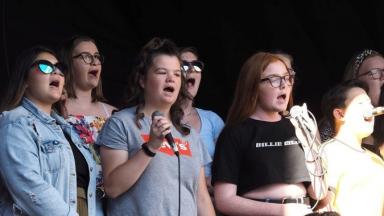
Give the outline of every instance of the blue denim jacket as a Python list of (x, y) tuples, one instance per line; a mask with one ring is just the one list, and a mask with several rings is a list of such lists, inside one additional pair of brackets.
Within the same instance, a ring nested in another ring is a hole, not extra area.
[(93, 156), (88, 146), (80, 137), (72, 125), (66, 122), (60, 125), (66, 134), (70, 134), (70, 136), (74, 144), (84, 157), (86, 161), (88, 166), (89, 175), (89, 181), (87, 190), (87, 194), (88, 216), (104, 216), (102, 205), (102, 200), (97, 196), (96, 191), (96, 186), (97, 182), (96, 181), (98, 173), (96, 168), (97, 164), (93, 157)]
[(74, 143), (84, 155), (88, 164), (91, 176), (88, 191), (88, 195), (89, 215), (96, 215), (95, 198), (94, 193), (96, 189), (96, 177), (92, 175), (95, 165), (89, 153), (82, 147), (81, 140), (73, 128), (61, 117), (54, 113), (50, 116), (40, 110), (29, 100), (24, 98), (20, 106), (8, 112), (4, 112), (0, 120), (0, 172), (2, 180), (0, 183), (0, 188), (6, 188), (6, 192), (10, 194), (13, 200), (6, 200), (3, 192), (0, 195), (0, 215), (12, 215), (16, 208), (18, 213), (29, 215), (77, 215), (76, 210), (77, 191), (75, 162), (71, 148), (62, 131), (64, 131), (69, 134)]

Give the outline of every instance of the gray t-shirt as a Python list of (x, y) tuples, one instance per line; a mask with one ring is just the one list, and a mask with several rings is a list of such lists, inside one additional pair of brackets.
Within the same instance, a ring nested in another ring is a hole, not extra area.
[[(108, 213), (113, 216), (118, 215), (149, 215), (162, 215), (166, 216), (177, 215), (178, 211), (178, 161), (172, 150), (164, 139), (163, 145), (135, 184), (127, 191), (115, 199), (110, 199), (108, 203)], [(181, 176), (181, 215), (197, 215), (197, 196), (200, 168), (212, 160), (201, 141), (197, 133), (191, 129), (191, 133), (187, 136), (183, 136), (173, 127), (171, 132), (175, 142), (178, 146), (180, 154)], [(97, 139), (97, 145), (104, 146), (114, 149), (124, 150), (128, 151), (129, 156), (136, 154), (141, 148), (141, 144), (148, 141), (151, 122), (151, 118), (145, 117), (139, 122), (143, 128), (139, 129), (134, 122), (136, 107), (131, 107), (120, 111), (114, 114), (105, 124)]]

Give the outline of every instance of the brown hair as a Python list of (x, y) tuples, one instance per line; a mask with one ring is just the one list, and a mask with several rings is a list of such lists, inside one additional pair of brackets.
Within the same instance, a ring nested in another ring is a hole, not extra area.
[[(227, 125), (234, 125), (241, 122), (247, 118), (252, 115), (256, 108), (258, 100), (260, 79), (262, 73), (270, 63), (278, 61), (282, 62), (286, 66), (287, 70), (289, 69), (285, 62), (289, 58), (283, 59), (281, 55), (265, 52), (258, 52), (246, 60), (241, 69), (235, 90), (234, 99), (228, 113), (227, 120)], [(289, 97), (288, 109), (292, 106), (293, 102), (292, 91)]]
[(368, 49), (366, 49), (354, 55), (349, 61), (345, 69), (343, 78), (344, 82), (346, 80), (355, 79), (357, 78), (359, 74), (359, 70), (361, 66), (365, 60), (372, 57), (379, 56), (384, 58), (380, 53), (374, 50)]
[[(141, 127), (139, 120), (145, 116), (141, 111), (145, 104), (144, 91), (140, 84), (140, 80), (145, 80), (149, 69), (153, 65), (153, 61), (157, 56), (161, 55), (176, 56), (179, 60), (181, 62), (180, 54), (178, 49), (174, 42), (168, 39), (162, 39), (155, 37), (146, 44), (144, 46), (141, 50), (139, 54), (135, 65), (132, 72), (129, 77), (128, 86), (128, 98), (125, 104), (128, 107), (137, 105), (136, 114), (136, 124), (140, 129)], [(188, 93), (186, 85), (185, 77), (181, 75), (181, 88), (178, 96), (174, 104), (171, 106), (170, 113), (172, 123), (173, 123), (178, 131), (184, 135), (190, 134), (190, 129), (181, 123), (184, 113), (181, 107), (183, 103), (187, 100), (192, 98), (190, 94)]]
[[(74, 81), (75, 77), (73, 66), (73, 51), (77, 46), (79, 44), (82, 42), (92, 42), (97, 47), (95, 40), (90, 37), (82, 35), (76, 35), (65, 41), (61, 44), (60, 48), (59, 55), (64, 64), (66, 64), (68, 69), (68, 74), (65, 86), (67, 93), (68, 98), (77, 98), (76, 92), (74, 87), (75, 83)], [(102, 101), (106, 101), (106, 100), (103, 95), (102, 86), (102, 79), (100, 78), (98, 83), (96, 87), (92, 90), (92, 102)]]
[[(17, 57), (14, 72), (10, 75), (7, 91), (5, 97), (1, 101), (0, 112), (7, 110), (11, 110), (19, 105), (25, 93), (26, 87), (26, 82), (28, 78), (31, 67), (34, 62), (39, 54), (44, 53), (48, 53), (52, 55), (57, 58), (56, 53), (51, 49), (45, 46), (37, 45), (25, 50)], [(62, 72), (67, 76), (66, 75), (65, 71)]]

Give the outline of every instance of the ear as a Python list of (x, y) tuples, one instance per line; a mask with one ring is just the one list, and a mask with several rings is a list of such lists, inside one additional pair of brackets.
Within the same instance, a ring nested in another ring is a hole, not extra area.
[(139, 81), (139, 83), (140, 87), (144, 89), (145, 87), (145, 82), (143, 76), (140, 76)]
[(341, 120), (341, 122), (344, 118), (344, 110), (339, 108), (337, 108), (333, 110), (333, 115), (335, 119), (336, 120)]

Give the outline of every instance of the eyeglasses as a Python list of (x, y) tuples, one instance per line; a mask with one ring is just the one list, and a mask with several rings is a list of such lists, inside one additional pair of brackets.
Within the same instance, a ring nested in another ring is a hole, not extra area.
[(376, 80), (380, 79), (380, 80), (384, 79), (384, 69), (378, 68), (374, 68), (376, 69), (369, 70), (369, 71), (359, 75), (356, 77), (359, 77), (367, 75), (371, 77), (372, 79)]
[(50, 74), (54, 72), (57, 68), (62, 74), (66, 71), (64, 64), (57, 62), (56, 64), (52, 64), (50, 61), (46, 60), (36, 60), (31, 66), (31, 68), (35, 66), (38, 66), (39, 71), (45, 74)]
[(195, 60), (190, 62), (186, 61), (182, 61), (182, 65), (181, 65), (184, 72), (186, 72), (190, 70), (193, 70), (199, 73), (204, 69), (204, 64), (203, 62), (198, 60)]
[(281, 76), (272, 76), (264, 78), (260, 80), (262, 82), (269, 81), (270, 85), (274, 88), (278, 88), (282, 86), (282, 84), (284, 79), (284, 84), (285, 82), (288, 86), (292, 86), (294, 81), (294, 75), (288, 74), (289, 75)]
[(99, 65), (103, 63), (104, 61), (104, 57), (100, 54), (95, 54), (93, 55), (88, 52), (83, 52), (77, 55), (73, 56), (73, 58), (77, 58), (81, 57), (84, 62), (84, 63), (88, 64), (92, 64)]

